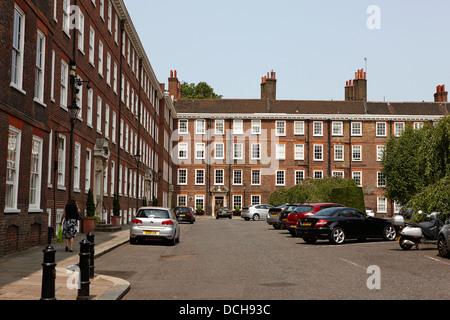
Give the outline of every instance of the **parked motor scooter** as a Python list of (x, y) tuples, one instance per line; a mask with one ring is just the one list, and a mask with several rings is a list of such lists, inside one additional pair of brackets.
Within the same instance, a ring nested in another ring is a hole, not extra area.
[[(400, 247), (405, 250), (409, 250), (414, 246), (419, 250), (419, 244), (437, 244), (439, 232), (444, 225), (444, 223), (437, 217), (441, 214), (438, 212), (434, 212), (426, 216), (432, 221), (416, 223), (409, 222), (405, 222), (403, 216), (394, 216), (392, 219), (392, 224), (401, 227), (399, 242)], [(418, 214), (422, 213), (420, 210)]]

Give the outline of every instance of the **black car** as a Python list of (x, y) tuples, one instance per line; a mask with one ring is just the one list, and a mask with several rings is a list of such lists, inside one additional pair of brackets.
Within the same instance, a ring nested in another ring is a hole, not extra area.
[(227, 218), (232, 219), (232, 211), (227, 207), (218, 207), (216, 210), (216, 219), (223, 218)]
[(174, 210), (175, 213), (178, 221), (183, 221), (188, 222), (192, 224), (195, 222), (195, 216), (193, 208), (189, 207), (176, 207)]
[(296, 229), (297, 236), (303, 238), (306, 243), (314, 243), (319, 239), (326, 239), (335, 244), (341, 244), (347, 239), (355, 238), (361, 240), (368, 238), (382, 238), (389, 241), (395, 241), (397, 234), (397, 228), (391, 224), (390, 220), (372, 217), (356, 209), (347, 207), (338, 207), (321, 210), (314, 215), (309, 217), (299, 219)]
[(290, 213), (297, 208), (300, 204), (286, 204), (286, 205), (282, 210), (279, 216), (279, 219), (278, 224), (281, 229), (286, 229), (286, 224), (287, 218), (289, 214)]

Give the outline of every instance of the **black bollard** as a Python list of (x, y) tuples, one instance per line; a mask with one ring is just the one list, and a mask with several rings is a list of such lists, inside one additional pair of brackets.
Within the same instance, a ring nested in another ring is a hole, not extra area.
[(95, 234), (92, 232), (90, 232), (86, 237), (87, 239), (90, 243), (90, 263), (89, 270), (90, 270), (89, 274), (91, 279), (94, 278), (94, 273), (95, 267), (94, 263), (95, 251), (94, 246), (95, 248), (95, 241), (94, 243)]
[(48, 228), (48, 237), (47, 241), (48, 240), (47, 244), (50, 245), (51, 245), (52, 240), (54, 231), (54, 227), (50, 226)]
[(80, 254), (79, 252), (80, 260), (79, 264), (80, 274), (80, 287), (79, 285), (77, 300), (89, 300), (90, 292), (89, 264), (90, 252), (90, 243), (86, 238), (80, 242)]
[(56, 300), (55, 293), (55, 287), (56, 273), (55, 269), (56, 265), (55, 260), (55, 255), (56, 251), (50, 244), (43, 250), (44, 254), (44, 259), (42, 264), (43, 268), (42, 284), (41, 291), (41, 300)]

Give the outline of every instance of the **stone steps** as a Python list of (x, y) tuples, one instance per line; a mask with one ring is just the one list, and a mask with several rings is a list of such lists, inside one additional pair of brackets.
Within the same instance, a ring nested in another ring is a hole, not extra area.
[(114, 232), (122, 230), (121, 226), (115, 226), (111, 224), (107, 224), (105, 221), (101, 221), (95, 225), (95, 231), (100, 232)]

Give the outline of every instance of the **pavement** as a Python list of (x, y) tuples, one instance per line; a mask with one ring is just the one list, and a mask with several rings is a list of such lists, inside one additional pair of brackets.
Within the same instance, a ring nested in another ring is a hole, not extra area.
[[(40, 300), (42, 296), (42, 287), (43, 263), (44, 255), (43, 251), (47, 245), (32, 248), (19, 252), (0, 257), (0, 300)], [(86, 238), (85, 234), (79, 233), (74, 240), (73, 252), (65, 252), (65, 243), (57, 243), (56, 238), (52, 240), (51, 246), (56, 250), (55, 257), (56, 266), (55, 269), (56, 276), (55, 281), (55, 296), (56, 300), (77, 300), (78, 294), (78, 288), (74, 285), (76, 276), (73, 271), (66, 269), (78, 264), (80, 260), (80, 242)], [(130, 289), (130, 283), (122, 279), (104, 275), (98, 274), (94, 270), (94, 277), (90, 279), (89, 294), (90, 292), (89, 300), (120, 300)], [(129, 233), (130, 225), (122, 225), (122, 230), (113, 232), (94, 232), (95, 236), (94, 241), (94, 255), (96, 259), (100, 256), (129, 241)]]

